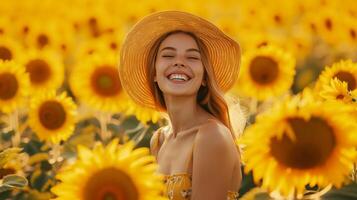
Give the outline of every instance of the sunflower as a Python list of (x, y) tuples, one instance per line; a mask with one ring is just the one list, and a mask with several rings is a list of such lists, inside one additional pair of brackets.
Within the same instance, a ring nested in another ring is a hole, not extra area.
[(54, 91), (46, 93), (37, 96), (31, 100), (30, 104), (29, 121), (29, 125), (36, 134), (40, 139), (52, 142), (53, 144), (57, 144), (62, 140), (67, 140), (71, 135), (74, 131), (77, 111), (76, 110), (76, 106), (70, 97), (67, 97), (65, 93), (56, 96)]
[(322, 91), (321, 90), (320, 95), (324, 100), (331, 101), (340, 101), (344, 103), (344, 104), (352, 107), (351, 113), (352, 117), (353, 118), (357, 120), (357, 108), (356, 104), (357, 96), (357, 90), (352, 91), (354, 92), (349, 92), (347, 88), (347, 84), (348, 83), (339, 81), (337, 78), (333, 78), (335, 79), (331, 79), (331, 81), (329, 85), (324, 85)]
[(41, 92), (55, 90), (59, 88), (62, 84), (64, 79), (64, 67), (61, 56), (57, 53), (49, 49), (37, 50), (39, 49), (29, 49), (27, 53), (22, 57), (22, 62), (30, 76), (31, 88), (31, 92)]
[(42, 26), (44, 25), (36, 22), (31, 22), (31, 30), (28, 34), (26, 38), (26, 44), (30, 47), (41, 49), (47, 47), (52, 47), (52, 48), (56, 46), (58, 38), (57, 34), (57, 30), (55, 26), (55, 23), (51, 22), (52, 23), (47, 23), (46, 26)]
[(64, 19), (56, 19), (51, 22), (59, 24), (56, 27), (56, 31), (61, 33), (61, 37), (54, 37), (54, 45), (56, 50), (59, 50), (64, 56), (68, 55), (67, 56), (71, 54), (75, 49), (76, 42), (74, 40), (74, 36), (73, 31), (74, 33), (74, 27), (73, 27)]
[[(305, 15), (301, 16), (301, 27), (302, 27), (304, 31), (306, 31), (314, 38), (318, 36), (318, 20), (316, 14), (312, 12), (307, 12)], [(303, 10), (307, 10), (306, 8), (302, 8)]]
[(14, 37), (18, 39), (16, 40), (19, 41), (24, 44), (26, 44), (26, 40), (32, 30), (32, 28), (33, 20), (22, 17), (21, 20), (16, 20), (13, 22), (12, 23), (14, 28), (13, 33)]
[[(238, 12), (239, 12), (242, 17), (241, 23), (239, 27), (243, 28), (242, 31), (250, 29), (252, 33), (256, 32), (251, 30), (264, 30), (266, 25), (263, 23), (251, 23), (251, 19), (254, 19), (261, 22), (261, 21), (265, 20), (263, 19), (266, 10), (260, 8), (264, 7), (264, 2), (259, 0), (254, 0), (250, 1), (241, 1), (239, 2), (239, 6), (240, 10)], [(241, 38), (244, 39), (244, 37)], [(237, 12), (237, 11), (233, 11), (236, 12)], [(248, 36), (250, 35), (245, 35)]]
[(324, 70), (320, 75), (316, 83), (315, 87), (316, 91), (321, 91), (323, 85), (327, 85), (329, 84), (331, 79), (336, 78), (341, 81), (343, 81), (347, 83), (348, 91), (352, 91), (357, 89), (357, 63), (352, 62), (352, 60), (342, 60), (339, 62), (334, 63), (331, 67), (326, 67)]
[(290, 2), (286, 1), (282, 1), (278, 4), (272, 4), (267, 2), (263, 3), (265, 8), (263, 14), (263, 20), (264, 25), (268, 28), (274, 27), (279, 28), (283, 28), (287, 29), (287, 27), (291, 27), (292, 23), (293, 25), (293, 20), (296, 15), (296, 11), (294, 9), (294, 5)]
[(28, 89), (30, 84), (28, 74), (26, 74), (25, 70), (22, 66), (17, 63), (13, 61), (0, 61), (0, 110), (6, 113), (10, 113), (24, 104), (24, 101), (28, 94)]
[(339, 100), (345, 102), (345, 103), (352, 102), (352, 98), (350, 94), (349, 93), (347, 86), (347, 82), (342, 82), (338, 79), (336, 77), (333, 79), (331, 79), (330, 84), (326, 85), (323, 85), (323, 88), (321, 92), (320, 91), (320, 95), (323, 99), (330, 100)]
[(150, 155), (148, 148), (140, 148), (134, 149), (134, 143), (131, 141), (123, 145), (119, 145), (116, 138), (105, 147), (100, 144), (96, 146), (92, 151), (82, 146), (78, 146), (78, 160), (73, 164), (62, 170), (57, 176), (61, 183), (52, 188), (52, 192), (58, 196), (55, 200), (66, 200), (70, 199), (83, 200), (124, 199), (129, 200), (158, 200), (166, 199), (160, 196), (163, 186), (162, 177), (154, 173), (157, 166), (154, 162), (154, 157)]
[(355, 25), (355, 18), (351, 17), (346, 17), (346, 21), (345, 19), (342, 24), (343, 28), (343, 32), (344, 38), (347, 42), (349, 44), (351, 44), (352, 48), (356, 48), (357, 42), (357, 27)]
[(286, 197), (294, 192), (302, 196), (306, 184), (312, 186), (317, 185), (323, 187), (329, 184), (340, 187), (352, 168), (352, 164), (356, 157), (357, 138), (355, 134), (357, 130), (356, 123), (350, 120), (349, 114), (351, 107), (345, 105), (339, 102), (322, 102), (314, 100), (311, 93), (304, 94), (292, 98), (288, 98), (277, 105), (271, 110), (257, 117), (256, 123), (249, 127), (243, 136), (243, 141), (246, 146), (244, 156), (246, 164), (246, 172), (253, 171), (253, 177), (256, 184), (262, 179), (262, 187), (271, 191), (277, 191)]
[(342, 24), (340, 23), (344, 20), (340, 20), (345, 17), (345, 15), (339, 12), (338, 12), (334, 9), (327, 7), (324, 9), (320, 9), (316, 16), (316, 26), (318, 35), (324, 39), (324, 41), (330, 44), (334, 45), (339, 44), (342, 37), (343, 32), (342, 31)]
[(121, 45), (121, 41), (122, 35), (119, 33), (113, 33), (111, 34), (103, 35), (103, 36), (96, 38), (91, 39), (91, 42), (86, 42), (81, 44), (78, 51), (77, 60), (81, 60), (81, 57), (90, 55), (95, 53), (106, 52), (111, 52), (117, 54)]
[(11, 60), (19, 58), (19, 57), (21, 53), (21, 46), (13, 39), (9, 37), (3, 36), (1, 36), (0, 39), (0, 60), (6, 61), (7, 60)]
[(282, 94), (290, 88), (293, 82), (293, 78), (295, 73), (294, 66), (295, 68), (295, 60), (290, 54), (286, 53), (281, 49), (269, 45), (250, 51), (246, 52), (243, 56), (242, 63), (242, 71), (240, 76), (233, 90), (242, 95), (256, 98), (259, 100), (264, 100), (270, 97), (277, 96)]
[(76, 97), (83, 103), (97, 110), (114, 113), (119, 112), (123, 110), (125, 106), (124, 105), (125, 100), (117, 69), (117, 61), (116, 54), (109, 52), (104, 53), (97, 53), (84, 57), (81, 61), (73, 70), (70, 76), (70, 85), (73, 92)]
[(112, 27), (114, 23), (113, 22), (113, 16), (108, 14), (104, 9), (96, 9), (98, 8), (93, 5), (87, 4), (85, 9), (89, 11), (88, 12), (76, 13), (74, 17), (75, 19), (75, 27), (77, 32), (81, 34), (79, 35), (86, 40), (89, 40), (94, 38), (98, 38), (100, 37), (107, 32), (108, 27)]
[(251, 30), (242, 30), (241, 33), (244, 32), (246, 33), (241, 35), (246, 35), (246, 37), (239, 39), (239, 40), (242, 45), (243, 49), (245, 49), (248, 51), (253, 51), (258, 48), (269, 45), (279, 46), (280, 48), (281, 44), (281, 41), (280, 43), (281, 37), (277, 37), (276, 35), (272, 34), (264, 33), (263, 31), (255, 32)]
[(131, 99), (127, 98), (127, 102), (126, 100), (127, 105), (126, 108), (128, 108), (124, 111), (126, 115), (133, 115), (142, 123), (147, 124), (148, 122), (157, 123), (159, 119), (163, 118), (162, 117), (160, 113), (152, 109), (146, 108), (139, 105), (133, 102)]

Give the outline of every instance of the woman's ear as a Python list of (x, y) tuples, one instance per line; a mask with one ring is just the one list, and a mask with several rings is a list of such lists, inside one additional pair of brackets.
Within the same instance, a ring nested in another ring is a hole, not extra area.
[(157, 79), (155, 75), (154, 78), (154, 82), (157, 82)]

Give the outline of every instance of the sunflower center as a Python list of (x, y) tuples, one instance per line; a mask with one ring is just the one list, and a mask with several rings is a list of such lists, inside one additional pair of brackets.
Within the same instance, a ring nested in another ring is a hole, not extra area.
[(344, 99), (344, 95), (342, 94), (340, 94), (336, 96), (336, 99), (341, 100), (339, 99)]
[(308, 169), (324, 164), (331, 154), (336, 145), (336, 141), (333, 130), (322, 118), (313, 117), (307, 121), (301, 118), (291, 118), (287, 120), (293, 131), (296, 138), (295, 142), (292, 140), (285, 134), (281, 139), (275, 138), (277, 137), (271, 139), (270, 147), (272, 156), (280, 163), (288, 167), (299, 169)]
[(37, 43), (40, 48), (42, 48), (49, 43), (49, 39), (47, 35), (43, 34), (39, 34), (41, 35), (38, 35), (37, 39)]
[(337, 73), (336, 73), (333, 78), (337, 77), (340, 81), (344, 81), (347, 82), (348, 86), (348, 90), (352, 90), (356, 89), (356, 80), (353, 74), (350, 73), (345, 71), (341, 71)]
[(352, 39), (356, 39), (356, 35), (357, 35), (355, 30), (354, 29), (350, 29), (350, 31), (349, 32)]
[(269, 57), (263, 56), (258, 56), (252, 60), (250, 67), (250, 74), (253, 80), (257, 83), (263, 85), (269, 84), (273, 82), (277, 79), (279, 71), (277, 62)]
[(327, 18), (326, 20), (325, 18), (325, 26), (328, 31), (331, 31), (333, 27), (333, 25), (331, 19)]
[(114, 168), (106, 168), (95, 173), (91, 176), (83, 189), (83, 195), (84, 199), (89, 200), (135, 200), (139, 199), (139, 195), (136, 186), (133, 181), (126, 173), (121, 170)]
[(42, 125), (46, 128), (50, 130), (54, 130), (60, 128), (65, 123), (66, 117), (66, 112), (61, 103), (60, 103), (56, 101), (45, 101), (40, 107), (38, 115), (39, 115), (39, 119)]
[(0, 46), (0, 59), (3, 60), (11, 60), (12, 58), (12, 54), (10, 50), (6, 47), (2, 46)]
[(267, 41), (264, 41), (260, 42), (257, 46), (258, 48), (263, 47), (268, 45), (268, 42)]
[(98, 24), (98, 20), (94, 17), (91, 17), (90, 19), (89, 17), (88, 24), (93, 37), (99, 37), (101, 33), (100, 32)]
[(118, 45), (114, 42), (111, 42), (110, 44), (110, 48), (113, 50), (117, 50), (118, 49)]
[(121, 90), (121, 86), (119, 76), (116, 70), (116, 69), (111, 66), (102, 66), (97, 69), (94, 72), (91, 77), (91, 85), (95, 92), (100, 95), (105, 97), (109, 97), (117, 95), (120, 91)]
[(105, 194), (103, 198), (103, 200), (116, 200), (115, 194), (109, 192)]
[(274, 16), (274, 21), (278, 24), (280, 24), (282, 20), (280, 16), (277, 14), (275, 15)]
[(16, 173), (15, 169), (11, 168), (0, 168), (0, 180), (6, 176), (11, 174), (15, 174)]
[(28, 34), (30, 29), (28, 25), (27, 27), (26, 24), (22, 29), (22, 31), (25, 35)]
[(13, 98), (16, 94), (18, 90), (19, 86), (18, 82), (16, 78), (13, 74), (9, 73), (3, 73), (1, 74), (0, 75), (0, 99), (3, 100), (7, 100)]
[(48, 63), (43, 60), (39, 59), (35, 59), (30, 61), (26, 64), (26, 71), (29, 73), (30, 77), (31, 83), (36, 84), (40, 84), (45, 82), (49, 79), (51, 75), (51, 71), (49, 66)]
[(97, 26), (98, 22), (97, 24), (97, 19), (94, 17), (92, 17), (88, 19), (88, 24), (91, 26)]
[(310, 27), (312, 31), (316, 33), (317, 29), (315, 24), (314, 23), (310, 23)]

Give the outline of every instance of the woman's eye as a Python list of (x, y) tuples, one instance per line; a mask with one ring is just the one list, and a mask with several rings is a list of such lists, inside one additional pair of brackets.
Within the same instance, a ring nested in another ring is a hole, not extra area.
[(195, 57), (187, 57), (190, 59), (199, 60), (199, 58)]
[(170, 58), (175, 56), (169, 55), (164, 55), (161, 57), (165, 57)]

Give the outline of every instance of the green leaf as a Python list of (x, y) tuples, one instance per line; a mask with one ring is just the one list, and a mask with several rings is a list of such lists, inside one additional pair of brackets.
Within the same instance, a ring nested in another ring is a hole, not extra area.
[(25, 187), (28, 183), (27, 179), (24, 177), (17, 175), (11, 174), (13, 175), (9, 175), (5, 176), (2, 180), (2, 183), (0, 185), (0, 192), (2, 192), (13, 189), (17, 188), (21, 188)]
[(357, 183), (352, 183), (350, 184), (345, 186), (339, 189), (335, 189), (335, 188), (331, 190), (324, 195), (322, 196), (322, 200), (348, 200), (357, 199)]

